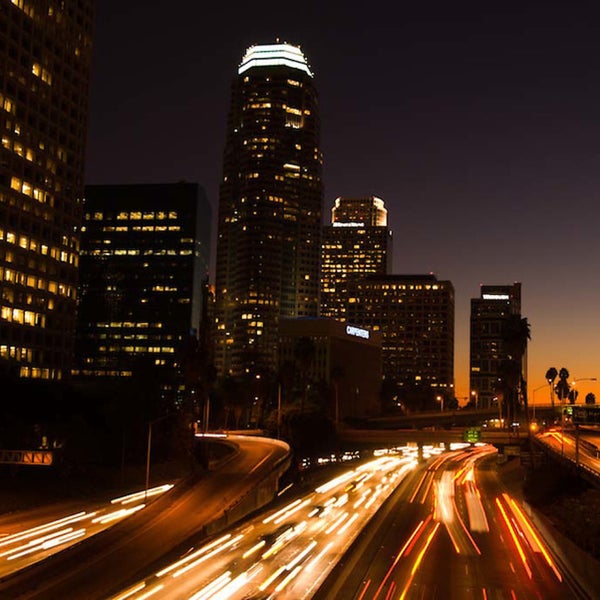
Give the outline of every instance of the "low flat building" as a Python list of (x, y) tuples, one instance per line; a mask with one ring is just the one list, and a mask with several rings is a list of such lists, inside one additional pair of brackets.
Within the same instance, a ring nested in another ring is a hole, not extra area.
[(323, 385), (332, 392), (330, 404), (325, 408), (333, 420), (342, 421), (346, 418), (378, 415), (380, 411), (381, 370), (381, 333), (373, 331), (329, 318), (308, 318), (282, 319), (280, 323), (280, 366), (286, 362), (295, 363), (299, 339), (308, 338), (313, 342), (314, 354), (310, 363), (308, 376), (314, 385)]

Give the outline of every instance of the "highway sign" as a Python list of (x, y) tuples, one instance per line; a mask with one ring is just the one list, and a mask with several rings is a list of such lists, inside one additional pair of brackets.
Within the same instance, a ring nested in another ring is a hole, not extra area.
[(463, 441), (469, 443), (475, 443), (480, 441), (481, 437), (481, 427), (476, 427), (474, 428), (470, 428), (463, 431)]
[(572, 405), (572, 419), (575, 424), (593, 424), (600, 425), (600, 406), (592, 405), (586, 406), (588, 405), (577, 406), (579, 405)]

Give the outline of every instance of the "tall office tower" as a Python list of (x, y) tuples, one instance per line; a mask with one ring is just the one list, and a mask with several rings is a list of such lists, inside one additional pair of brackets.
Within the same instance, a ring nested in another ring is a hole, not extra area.
[(253, 368), (277, 368), (278, 322), (281, 317), (316, 316), (318, 312), (320, 241), (322, 204), (322, 156), (319, 144), (319, 110), (313, 76), (302, 51), (288, 43), (251, 46), (244, 56), (233, 84), (224, 155), (223, 177), (220, 188), (216, 273), (216, 363), (218, 374), (237, 376)]
[(2, 143), (0, 150), (0, 375), (58, 380), (70, 371), (73, 350), (79, 245), (90, 71), (91, 67), (93, 0), (66, 3), (55, 0), (0, 0), (0, 128)]
[(498, 383), (499, 367), (502, 360), (508, 358), (503, 339), (505, 324), (510, 315), (521, 315), (521, 282), (511, 285), (482, 285), (480, 289), (480, 298), (471, 298), (470, 333), (470, 388), (473, 399), (480, 407), (487, 408), (491, 407), (498, 393)]
[(434, 275), (389, 275), (385, 276), (369, 276), (362, 280), (353, 281), (350, 286), (347, 319), (351, 323), (382, 332), (382, 353), (384, 378), (397, 386), (400, 392), (404, 390), (414, 396), (420, 392), (423, 403), (431, 405), (438, 394), (447, 397), (454, 395), (454, 290), (451, 281), (438, 281)]
[(371, 274), (385, 275), (391, 271), (392, 259), (392, 233), (387, 226), (387, 211), (382, 200), (373, 196), (361, 198), (337, 198), (332, 209), (331, 225), (323, 227), (323, 236), (321, 258), (321, 287), (320, 306), (321, 316), (345, 320), (349, 281)]
[(197, 335), (201, 318), (203, 291), (209, 264), (211, 210), (202, 187), (194, 183), (175, 184), (103, 185), (86, 186), (82, 235), (79, 314), (77, 331), (76, 376), (107, 377), (129, 377), (136, 370), (150, 369), (161, 382), (170, 381), (172, 385), (177, 378), (175, 364), (181, 357), (182, 342), (190, 335)]

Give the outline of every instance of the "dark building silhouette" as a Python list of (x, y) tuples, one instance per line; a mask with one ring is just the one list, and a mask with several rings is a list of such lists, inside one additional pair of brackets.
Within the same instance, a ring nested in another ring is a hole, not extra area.
[(347, 321), (382, 333), (382, 354), (384, 378), (397, 386), (400, 393), (419, 400), (422, 408), (431, 407), (437, 395), (441, 395), (446, 398), (454, 396), (454, 289), (451, 281), (440, 281), (433, 275), (374, 275), (350, 283)]
[(314, 355), (310, 363), (309, 378), (314, 389), (324, 386), (329, 391), (328, 402), (322, 407), (335, 422), (340, 422), (349, 417), (373, 416), (380, 414), (380, 397), (382, 374), (381, 333), (358, 327), (328, 318), (300, 318), (298, 319), (282, 319), (280, 329), (280, 365), (296, 363), (296, 347), (300, 339), (309, 338), (314, 343)]
[(232, 86), (222, 177), (220, 189), (216, 271), (216, 313), (215, 352), (218, 374), (238, 376), (248, 369), (276, 369), (279, 319), (285, 317), (316, 316), (318, 312), (320, 243), (322, 200), (322, 160), (319, 137), (319, 108), (312, 73), (301, 50), (291, 44), (277, 44), (252, 46), (246, 52)]
[(211, 210), (202, 187), (195, 183), (173, 183), (175, 184), (97, 185), (86, 186), (80, 272), (80, 295), (77, 334), (76, 377), (129, 377), (138, 369), (151, 369), (158, 379), (175, 384), (177, 370), (174, 365), (182, 360), (182, 348), (189, 336), (197, 339), (205, 297), (209, 259)]
[(78, 262), (84, 174), (84, 160), (92, 47), (93, 2), (89, 0), (74, 2), (0, 0), (0, 127), (2, 143), (0, 153), (0, 374), (24, 378), (58, 380), (70, 372), (74, 337)]
[(508, 357), (503, 337), (506, 322), (509, 315), (521, 315), (521, 283), (515, 283), (511, 285), (482, 285), (480, 291), (480, 298), (471, 298), (470, 333), (470, 387), (472, 398), (480, 407), (487, 408), (495, 404), (498, 393), (498, 380), (500, 363)]
[(331, 225), (324, 226), (322, 245), (320, 311), (321, 316), (345, 320), (349, 282), (370, 274), (385, 275), (392, 270), (392, 233), (387, 224), (387, 211), (382, 200), (373, 196), (359, 198), (337, 198), (331, 212)]

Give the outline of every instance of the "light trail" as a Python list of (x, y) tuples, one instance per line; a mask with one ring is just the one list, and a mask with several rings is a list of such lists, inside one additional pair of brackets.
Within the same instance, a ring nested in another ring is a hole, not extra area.
[(521, 544), (513, 527), (499, 498), (496, 498), (496, 503), (499, 509), (503, 519), (506, 525), (520, 557), (524, 567), (528, 575), (529, 579), (532, 579), (532, 572), (529, 566), (528, 562)]
[(504, 499), (508, 502), (515, 515), (521, 524), (525, 526), (525, 528), (534, 541), (537, 547), (544, 557), (547, 563), (559, 581), (562, 582), (563, 578), (551, 558), (543, 543), (534, 530), (528, 519), (516, 502), (507, 494), (503, 494)]

